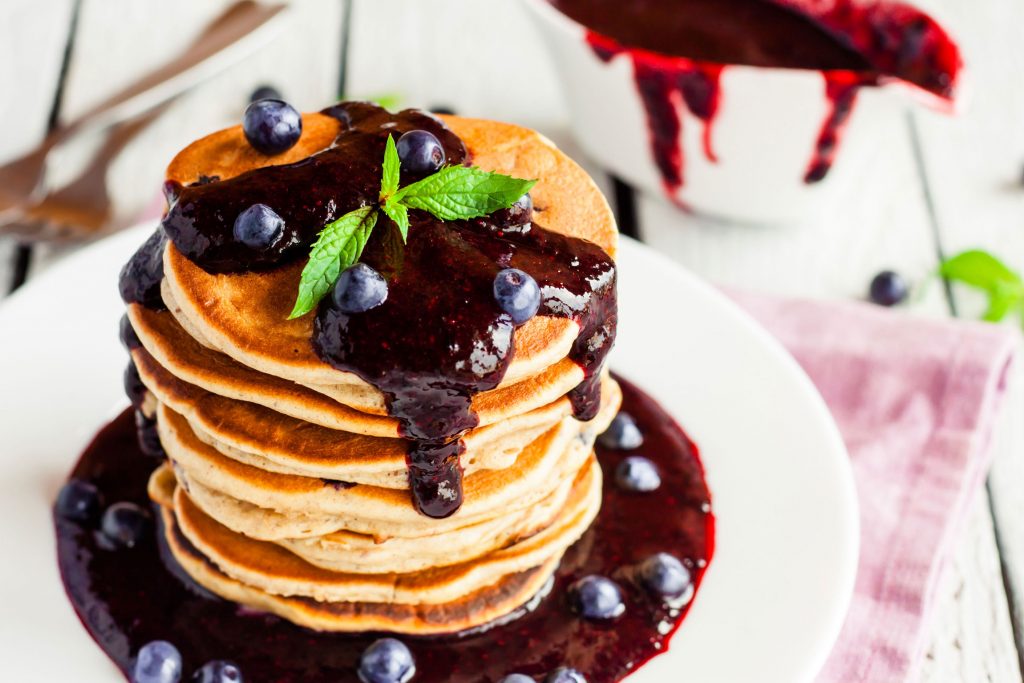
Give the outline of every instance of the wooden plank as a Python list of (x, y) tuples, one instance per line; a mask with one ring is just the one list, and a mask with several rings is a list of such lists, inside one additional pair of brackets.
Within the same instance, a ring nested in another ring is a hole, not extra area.
[[(166, 106), (165, 110), (109, 168), (108, 182), (119, 216), (133, 217), (153, 207), (158, 200), (165, 167), (176, 152), (196, 138), (217, 129), (239, 123), (250, 93), (262, 83), (277, 86), (288, 100), (303, 110), (317, 110), (335, 100), (340, 58), (342, 11), (341, 3), (322, 3), (315, 0), (294, 0), (281, 35), (261, 51)], [(83, 0), (78, 36), (70, 69), (62, 117), (66, 119), (77, 115), (186, 48), (212, 19), (233, 3), (229, 0), (178, 0), (172, 13), (163, 11), (151, 4), (127, 0)], [(40, 269), (60, 258), (68, 250), (62, 246), (41, 248), (38, 260)]]
[[(0, 137), (0, 163), (29, 150), (44, 137), (56, 90), (64, 51), (71, 23), (73, 0), (55, 0), (41, 4), (33, 0), (8, 0), (0, 5), (0, 85), (5, 93), (17, 95), (0, 98), (0, 118), (4, 123), (5, 134)], [(13, 260), (17, 245), (11, 238), (0, 238), (0, 299), (5, 294), (13, 272)]]

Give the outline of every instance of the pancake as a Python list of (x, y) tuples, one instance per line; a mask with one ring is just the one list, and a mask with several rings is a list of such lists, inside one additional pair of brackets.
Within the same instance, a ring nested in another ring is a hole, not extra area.
[[(398, 420), (368, 413), (291, 381), (267, 375), (233, 361), (230, 357), (203, 347), (182, 329), (170, 313), (153, 311), (137, 305), (129, 305), (129, 318), (144, 347), (162, 366), (176, 377), (218, 395), (259, 404), (295, 418), (333, 429), (375, 436), (398, 437)], [(583, 379), (583, 370), (569, 359), (563, 359), (536, 376), (510, 386), (474, 396), (472, 405), (482, 426), (501, 422), (511, 417), (542, 407), (560, 399)]]
[[(141, 380), (158, 400), (186, 418), (198, 438), (234, 460), (272, 472), (317, 477), (388, 488), (408, 489), (406, 456), (407, 442), (398, 438), (373, 437), (331, 429), (293, 418), (256, 404), (222, 397), (177, 379), (142, 348), (132, 352)], [(463, 439), (466, 449), (461, 461), (467, 474), (480, 469), (500, 469), (510, 466), (523, 447), (572, 412), (567, 400), (559, 400), (523, 415), (470, 431)], [(617, 396), (619, 391), (612, 380), (606, 380), (607, 390)]]
[(176, 524), (188, 541), (225, 574), (247, 585), (275, 595), (308, 597), (323, 602), (378, 602), (394, 604), (439, 604), (453, 601), (498, 582), (502, 577), (531, 569), (561, 555), (590, 525), (600, 506), (601, 469), (591, 456), (576, 482), (569, 500), (553, 523), (543, 530), (519, 542), (464, 563), (409, 573), (358, 574), (330, 571), (314, 566), (279, 545), (252, 539), (232, 531), (204, 513), (180, 487), (173, 496)]
[[(593, 442), (597, 431), (568, 417), (524, 449), (513, 467), (503, 470), (483, 470), (464, 479), (464, 504), (452, 517), (433, 519), (421, 515), (413, 505), (409, 492), (362, 485), (348, 486), (320, 479), (272, 473), (230, 459), (195, 436), (185, 419), (162, 404), (158, 411), (157, 425), (163, 446), (187, 488), (191, 481), (267, 512), (250, 523), (279, 526), (261, 517), (298, 513), (302, 524), (332, 517), (337, 519), (335, 529), (346, 529), (380, 537), (413, 537), (434, 534), (525, 508), (550, 495), (564, 478), (574, 478)], [(207, 509), (210, 513), (234, 528), (238, 526), (226, 516), (234, 511)], [(285, 537), (294, 537), (299, 534), (289, 533)]]
[[(178, 316), (188, 319), (187, 327), (196, 331), (196, 336), (244, 365), (264, 373), (307, 385), (358, 385), (366, 389), (366, 383), (354, 375), (337, 370), (317, 357), (311, 345), (313, 315), (288, 321), (303, 263), (297, 262), (264, 272), (221, 274), (205, 273), (169, 243), (163, 256), (166, 285)], [(614, 257), (618, 234), (609, 206), (591, 179), (579, 166), (536, 132), (508, 124), (447, 116), (444, 120), (463, 140), (475, 164), (486, 170), (539, 180), (531, 191), (538, 223), (554, 231), (593, 241)], [(338, 130), (339, 122), (318, 113), (303, 115), (304, 133), (295, 146), (284, 154), (270, 158), (254, 155), (239, 127), (223, 130), (194, 142), (179, 153), (168, 168), (167, 179), (189, 185), (203, 175), (226, 179), (260, 166), (289, 163), (329, 147)], [(535, 376), (566, 357), (578, 332), (578, 324), (567, 319), (538, 316), (515, 330), (514, 355), (501, 386), (508, 386)]]

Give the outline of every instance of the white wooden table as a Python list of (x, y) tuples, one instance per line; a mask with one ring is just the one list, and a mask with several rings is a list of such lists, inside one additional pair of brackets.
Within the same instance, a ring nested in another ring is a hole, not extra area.
[[(722, 225), (678, 213), (656, 198), (634, 195), (636, 223), (643, 238), (645, 225), (673, 225), (647, 240), (692, 270), (719, 284), (779, 294), (827, 298), (861, 297), (873, 273), (891, 267), (919, 282), (934, 270), (940, 257), (973, 245), (991, 249), (1020, 269), (1024, 261), (1024, 0), (933, 0), (925, 4), (940, 15), (961, 40), (970, 70), (974, 98), (964, 115), (951, 120), (918, 111), (908, 116), (907, 125), (892, 129), (874, 173), (850, 189), (849, 210), (813, 217), (803, 224), (767, 229)], [(249, 92), (260, 83), (274, 84), (302, 110), (318, 109), (339, 96), (343, 73), (345, 94), (357, 98), (397, 93), (408, 106), (446, 106), (463, 113), (518, 122), (538, 128), (573, 153), (564, 105), (547, 57), (517, 0), (294, 0), (287, 28), (272, 46), (175, 102), (109, 170), (120, 212), (136, 212), (151, 202), (159, 187), (165, 163), (176, 150), (203, 132), (238, 121)], [(67, 120), (181, 49), (228, 3), (223, 0), (178, 0), (171, 4), (142, 0), (5, 0), (0, 5), (0, 119), (0, 160), (28, 149), (40, 139), (52, 121)], [(979, 492), (970, 519), (960, 533), (958, 549), (943, 576), (923, 677), (926, 681), (1021, 681), (1024, 623), (1024, 495), (1024, 395), (1018, 381), (995, 438), (996, 462), (986, 489)], [(0, 239), (0, 290), (42, 272), (70, 248), (36, 247), (30, 254), (11, 241)], [(971, 293), (934, 287), (907, 314), (976, 316), (982, 304)], [(610, 194), (613, 182), (599, 169), (587, 166)], [(925, 187), (934, 201), (934, 219), (929, 212)], [(921, 159), (914, 157), (915, 128)]]

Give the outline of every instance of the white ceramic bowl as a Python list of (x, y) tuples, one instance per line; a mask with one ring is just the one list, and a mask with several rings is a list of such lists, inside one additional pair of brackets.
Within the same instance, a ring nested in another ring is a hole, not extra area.
[[(711, 129), (711, 142), (717, 161), (710, 159), (703, 146), (705, 123), (678, 102), (676, 108), (682, 118), (681, 152), (684, 181), (680, 188), (666, 188), (654, 159), (644, 107), (634, 80), (634, 68), (630, 53), (617, 55), (605, 63), (587, 41), (587, 29), (553, 7), (547, 0), (524, 0), (552, 55), (564, 89), (572, 121), (573, 133), (584, 151), (612, 173), (641, 189), (656, 193), (698, 213), (741, 222), (780, 223), (800, 219), (826, 202), (836, 187), (856, 177), (877, 157), (875, 147), (882, 143), (881, 127), (901, 125), (902, 97), (910, 88), (862, 87), (842, 134), (832, 169), (820, 183), (804, 182), (820, 131), (830, 112), (825, 80), (821, 71), (728, 65), (721, 71), (720, 104)], [(651, 55), (668, 64), (671, 58)]]

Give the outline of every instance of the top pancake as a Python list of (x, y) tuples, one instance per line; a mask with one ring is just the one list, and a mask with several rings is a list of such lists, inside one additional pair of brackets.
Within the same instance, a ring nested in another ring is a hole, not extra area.
[[(333, 368), (317, 356), (311, 346), (313, 314), (288, 321), (304, 262), (296, 262), (265, 272), (210, 274), (184, 257), (171, 243), (164, 254), (166, 284), (179, 314), (188, 320), (186, 329), (193, 330), (206, 342), (240, 362), (262, 372), (305, 384), (366, 385), (359, 377)], [(458, 117), (442, 117), (452, 130), (463, 139), (475, 165), (490, 171), (539, 180), (532, 190), (536, 222), (551, 230), (593, 241), (614, 257), (617, 243), (617, 230), (609, 206), (591, 179), (578, 165), (536, 132), (515, 125)], [(200, 175), (230, 178), (252, 169), (270, 165), (291, 163), (327, 148), (338, 134), (340, 124), (334, 119), (320, 114), (304, 114), (302, 137), (293, 148), (277, 156), (266, 156), (254, 151), (245, 139), (240, 126), (223, 130), (194, 142), (179, 153), (168, 167), (167, 178), (186, 185), (197, 181)], [(501, 385), (507, 386), (533, 376), (566, 357), (578, 333), (578, 325), (567, 319), (537, 316), (515, 330), (515, 353)]]

